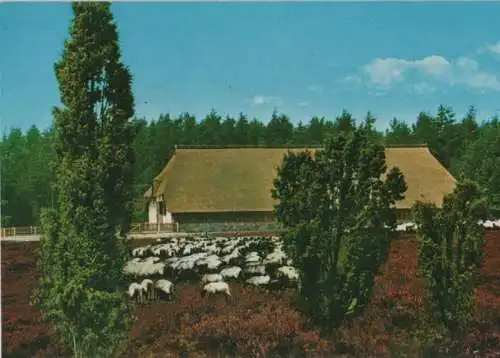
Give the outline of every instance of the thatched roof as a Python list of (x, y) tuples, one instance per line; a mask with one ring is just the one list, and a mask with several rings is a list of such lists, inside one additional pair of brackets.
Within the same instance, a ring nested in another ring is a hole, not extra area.
[[(270, 195), (277, 168), (280, 164), (287, 150), (296, 151), (305, 149), (249, 147), (227, 148), (190, 147), (177, 149), (166, 166), (155, 179), (154, 198), (163, 194), (169, 212), (176, 213), (212, 212), (243, 212), (272, 211), (275, 202)], [(434, 203), (440, 207), (444, 195), (452, 191), (456, 181), (430, 152), (427, 146), (388, 147), (385, 149), (387, 168), (398, 166), (405, 176), (408, 187), (406, 198), (396, 204), (398, 209), (409, 209), (418, 200)], [(151, 197), (151, 187), (144, 196)]]

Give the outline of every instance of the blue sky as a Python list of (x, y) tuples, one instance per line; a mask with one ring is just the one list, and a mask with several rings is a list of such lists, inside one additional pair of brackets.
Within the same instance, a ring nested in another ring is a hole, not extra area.
[[(383, 129), (394, 116), (412, 123), (420, 110), (434, 112), (439, 104), (451, 105), (461, 116), (470, 104), (477, 105), (480, 119), (487, 119), (500, 111), (500, 3), (295, 3), (114, 3), (112, 7), (120, 34), (123, 62), (130, 67), (134, 77), (133, 87), (136, 98), (136, 114), (151, 119), (162, 113), (178, 114), (187, 111), (201, 118), (213, 108), (223, 115), (237, 115), (240, 111), (267, 122), (274, 108), (290, 116), (294, 122), (305, 121), (316, 115), (333, 118), (345, 108), (360, 119), (369, 109), (378, 119), (378, 127)], [(53, 66), (60, 56), (72, 14), (70, 3), (3, 3), (0, 12), (0, 37), (2, 48), (0, 59), (0, 111), (3, 130), (14, 126), (26, 129), (33, 124), (45, 129), (52, 121), (51, 107), (60, 103)]]

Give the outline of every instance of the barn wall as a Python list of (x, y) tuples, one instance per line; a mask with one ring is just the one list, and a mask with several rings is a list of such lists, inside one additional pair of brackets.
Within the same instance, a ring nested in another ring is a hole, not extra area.
[(231, 212), (223, 213), (217, 212), (219, 213), (180, 213), (172, 214), (174, 220), (177, 222), (189, 224), (194, 223), (228, 223), (239, 222), (243, 223), (262, 222), (273, 222), (275, 219), (272, 212)]
[[(275, 221), (275, 215), (271, 212), (229, 212), (227, 213), (176, 213), (171, 215), (174, 221), (182, 223), (226, 223), (239, 222), (243, 223), (262, 222), (271, 222)], [(408, 221), (412, 219), (411, 210), (409, 209), (397, 209), (397, 217), (398, 221)]]
[(151, 200), (148, 205), (148, 223), (152, 224), (156, 224), (157, 222), (157, 215), (156, 202), (152, 200)]
[(166, 210), (166, 214), (160, 216), (161, 220), (161, 223), (168, 224), (174, 223), (173, 222), (173, 218), (171, 213), (167, 211)]
[(157, 201), (153, 199), (149, 202), (148, 207), (148, 224), (170, 224), (175, 223), (171, 212), (167, 211), (169, 210), (165, 206), (165, 210), (163, 214), (160, 211), (162, 203)]
[(411, 221), (412, 219), (412, 214), (410, 209), (398, 209), (396, 212), (398, 222), (399, 221)]

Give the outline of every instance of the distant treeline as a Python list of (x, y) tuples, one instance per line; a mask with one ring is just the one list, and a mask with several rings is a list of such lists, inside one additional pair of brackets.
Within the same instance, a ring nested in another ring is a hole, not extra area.
[[(328, 132), (351, 129), (357, 122), (346, 110), (334, 120), (314, 116), (308, 124), (300, 123), (295, 126), (286, 115), (274, 113), (267, 125), (256, 119), (250, 119), (241, 113), (238, 118), (222, 117), (213, 111), (200, 120), (187, 113), (174, 118), (166, 114), (151, 122), (138, 118), (133, 120), (137, 135), (135, 141), (136, 160), (135, 171), (135, 188), (138, 205), (134, 220), (145, 220), (145, 213), (140, 204), (144, 192), (172, 155), (175, 144), (194, 145), (320, 145)], [(428, 144), (432, 152), (456, 178), (473, 178), (487, 191), (493, 215), (500, 216), (500, 123), (497, 117), (482, 123), (477, 123), (475, 107), (470, 107), (464, 118), (457, 118), (451, 108), (440, 105), (435, 114), (423, 113), (418, 114), (415, 124), (409, 125), (394, 118), (385, 132), (373, 131), (374, 139), (387, 145)], [(51, 186), (53, 179), (51, 164), (54, 154), (52, 143), (54, 132), (52, 128), (42, 132), (33, 125), (25, 134), (19, 129), (12, 129), (4, 135), (0, 143), (1, 169), (2, 223), (8, 226), (26, 226), (39, 224), (39, 215), (41, 208), (53, 205), (55, 199)], [(377, 120), (368, 113), (366, 118), (371, 122)]]

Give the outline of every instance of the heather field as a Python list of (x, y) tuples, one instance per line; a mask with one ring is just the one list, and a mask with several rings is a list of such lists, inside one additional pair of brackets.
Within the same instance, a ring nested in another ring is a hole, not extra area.
[[(393, 356), (417, 357), (422, 356), (500, 356), (500, 231), (487, 231), (486, 255), (476, 296), (475, 318), (471, 333), (460, 345), (456, 354), (445, 350), (453, 345), (443, 340), (436, 340), (437, 334), (430, 329), (423, 311), (422, 292), (422, 279), (416, 276), (417, 260), (417, 240), (407, 233), (393, 242), (388, 263), (383, 267), (383, 275), (377, 278), (375, 297), (371, 305), (362, 315), (339, 330), (335, 336), (324, 336), (293, 308), (293, 288), (275, 291), (238, 283), (231, 283), (232, 300), (228, 302), (222, 297), (201, 297), (199, 285), (184, 283), (176, 285), (177, 297), (172, 301), (155, 301), (136, 306), (137, 319), (128, 340), (121, 350), (120, 357), (210, 357), (215, 356), (276, 357)], [(70, 352), (58, 344), (49, 324), (43, 322), (39, 312), (29, 304), (30, 291), (37, 285), (36, 258), (37, 242), (18, 243), (2, 241), (2, 348), (4, 357), (68, 357)], [(130, 242), (131, 247), (144, 246), (148, 242), (142, 240)], [(441, 347), (441, 354), (437, 354), (436, 347)]]

